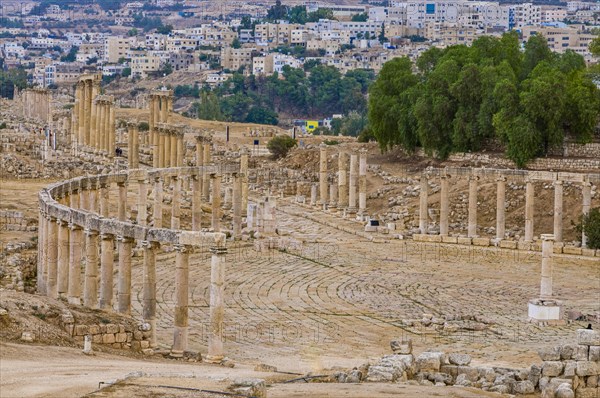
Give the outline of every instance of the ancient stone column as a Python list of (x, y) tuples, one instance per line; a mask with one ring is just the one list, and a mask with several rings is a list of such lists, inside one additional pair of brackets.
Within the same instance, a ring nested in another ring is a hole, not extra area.
[(497, 197), (496, 220), (496, 239), (500, 240), (504, 239), (505, 233), (505, 191), (506, 179), (504, 176), (500, 176), (496, 179), (497, 185)]
[(66, 298), (66, 295), (68, 291), (69, 269), (69, 253), (70, 249), (69, 242), (69, 233), (68, 222), (61, 220), (57, 220), (58, 228), (58, 250), (57, 287), (57, 296)]
[(109, 190), (108, 183), (104, 182), (100, 182), (100, 215), (103, 217), (108, 218), (109, 216), (109, 207), (110, 203), (109, 198)]
[(79, 97), (78, 116), (78, 125), (79, 129), (78, 134), (78, 145), (85, 145), (85, 104), (87, 100), (86, 91), (86, 86), (84, 81), (79, 81), (78, 86)]
[(183, 352), (187, 349), (188, 335), (188, 308), (189, 286), (189, 254), (191, 247), (184, 245), (175, 245), (176, 255), (175, 284), (175, 293), (176, 299), (174, 319), (174, 337), (173, 344), (170, 355), (174, 357), (183, 357)]
[(47, 257), (47, 283), (46, 294), (53, 298), (58, 298), (57, 281), (57, 272), (58, 250), (58, 224), (56, 219), (52, 218), (48, 218), (47, 231), (47, 249), (46, 253)]
[(162, 228), (162, 222), (163, 214), (162, 216), (163, 204), (163, 185), (161, 177), (155, 177), (154, 186), (154, 203), (153, 210), (154, 228)]
[[(159, 168), (160, 166), (160, 152), (159, 148), (160, 142), (159, 133), (155, 123), (154, 127), (151, 128), (150, 132), (152, 141), (151, 146), (152, 144), (153, 167), (155, 168)], [(153, 99), (154, 105), (157, 102)], [(156, 113), (155, 116), (153, 117), (156, 117)]]
[(328, 191), (327, 168), (327, 147), (324, 143), (320, 145), (320, 151), (319, 174), (319, 195), (320, 199), (318, 204), (325, 209), (328, 203)]
[(158, 149), (158, 156), (159, 158), (158, 163), (158, 167), (161, 168), (165, 167), (165, 151), (166, 133), (164, 128), (161, 128), (157, 131), (159, 131), (159, 135), (158, 140), (159, 138)]
[(96, 107), (98, 108), (97, 113), (97, 120), (96, 124), (97, 124), (96, 132), (98, 140), (95, 144), (97, 150), (102, 150), (102, 144), (104, 141), (106, 122), (106, 108), (103, 100), (96, 100), (97, 104)]
[(144, 321), (150, 324), (151, 328), (151, 347), (156, 347), (156, 252), (159, 246), (157, 242), (147, 241), (143, 241), (142, 245), (144, 248), (144, 263), (143, 286), (143, 313), (142, 313)]
[(118, 285), (117, 290), (118, 312), (124, 314), (129, 315), (131, 311), (131, 264), (133, 239), (122, 236), (117, 237), (118, 243)]
[(199, 175), (194, 175), (190, 178), (192, 178), (192, 231), (200, 231), (201, 227), (201, 217), (202, 213), (201, 204), (201, 183), (202, 181)]
[[(210, 187), (209, 183), (210, 175), (204, 171), (203, 174), (203, 179), (202, 188), (203, 190), (202, 199), (204, 202), (208, 202), (210, 193)], [(204, 151), (203, 159), (204, 161), (204, 166), (210, 165), (211, 161), (211, 146), (210, 142), (205, 142), (203, 147)]]
[(89, 202), (90, 197), (88, 192), (89, 182), (88, 180), (85, 180), (81, 181), (81, 188), (79, 191), (79, 195), (80, 209), (90, 211), (91, 209), (90, 204), (90, 200)]
[(541, 234), (542, 242), (542, 272), (540, 294), (540, 298), (547, 299), (552, 297), (552, 272), (553, 262), (552, 258), (553, 252), (554, 236), (550, 234)]
[(138, 179), (139, 189), (137, 208), (137, 221), (138, 225), (146, 226), (147, 222), (147, 204), (148, 188), (147, 181), (145, 177)]
[(127, 218), (126, 212), (127, 210), (127, 183), (124, 181), (120, 182), (117, 182), (118, 189), (119, 193), (118, 210), (118, 221), (125, 221)]
[(226, 210), (230, 210), (232, 207), (232, 199), (233, 191), (232, 187), (225, 187), (224, 194), (223, 209)]
[(248, 151), (244, 146), (241, 151), (240, 158), (240, 164), (241, 186), (241, 200), (242, 216), (247, 216), (248, 198), (248, 182), (249, 178), (248, 163)]
[(563, 215), (563, 181), (557, 179), (554, 183), (554, 236), (556, 242), (562, 242)]
[(89, 209), (91, 212), (98, 213), (99, 211), (98, 189), (98, 182), (97, 178), (90, 179), (89, 183), (89, 185), (90, 183), (88, 192), (89, 196)]
[(329, 209), (334, 212), (338, 211), (337, 210), (337, 199), (338, 193), (337, 189), (338, 187), (337, 182), (334, 181), (333, 183), (329, 184), (329, 204), (328, 209)]
[(116, 128), (115, 117), (115, 106), (111, 103), (109, 110), (109, 115), (108, 138), (108, 157), (112, 159), (114, 157), (115, 153)]
[(173, 132), (174, 131), (169, 130), (167, 134), (165, 134), (165, 138), (164, 153), (165, 151), (164, 160), (164, 167), (171, 167), (175, 166), (171, 163), (171, 144), (172, 140), (171, 139)]
[(348, 213), (352, 214), (356, 213), (357, 197), (358, 168), (358, 156), (355, 152), (350, 155), (350, 168), (349, 191), (349, 198)]
[(101, 309), (112, 309), (113, 287), (114, 250), (114, 236), (110, 234), (101, 234), (101, 262), (100, 266), (101, 270), (100, 277), (100, 298), (99, 305)]
[(197, 136), (196, 139), (195, 163), (198, 167), (202, 166), (203, 164), (203, 146), (202, 142), (201, 137)]
[(211, 174), (212, 196), (212, 201), (211, 228), (216, 232), (220, 232), (220, 215), (221, 199), (220, 195), (221, 187), (221, 175), (217, 174)]
[[(585, 181), (582, 186), (583, 205), (582, 206), (582, 214), (584, 217), (588, 215), (590, 211), (591, 205), (591, 182)], [(587, 248), (587, 244), (588, 238), (585, 234), (585, 232), (582, 232), (582, 247)]]
[(310, 202), (311, 206), (316, 206), (317, 202), (317, 186), (316, 184), (312, 184), (311, 187), (311, 200)]
[(171, 219), (171, 229), (180, 229), (180, 217), (181, 195), (181, 178), (175, 176), (172, 177), (173, 185), (172, 204)]
[(85, 100), (84, 126), (85, 138), (84, 138), (86, 145), (91, 146), (90, 125), (91, 104), (92, 100), (92, 86), (90, 80), (85, 80), (84, 85), (85, 83)]
[(161, 120), (163, 123), (167, 123), (168, 119), (168, 108), (167, 99), (166, 97), (161, 95), (162, 96), (159, 96), (161, 104), (160, 103), (161, 116)]
[(440, 218), (439, 222), (440, 226), (440, 235), (447, 236), (449, 232), (448, 224), (449, 208), (449, 189), (448, 185), (450, 176), (444, 172), (440, 177)]
[(88, 229), (85, 230), (86, 238), (86, 255), (84, 289), (84, 305), (91, 308), (96, 307), (98, 300), (98, 283), (97, 279), (98, 267), (98, 232)]
[(207, 362), (214, 363), (219, 363), (224, 359), (223, 345), (224, 296), (225, 268), (226, 248), (221, 246), (216, 246), (211, 248), (211, 275), (210, 298), (210, 326), (208, 348)]
[(421, 175), (420, 180), (420, 196), (419, 219), (419, 228), (421, 234), (427, 234), (428, 226), (428, 202), (427, 204), (428, 196), (428, 179), (426, 175)]
[(90, 123), (91, 137), (93, 137), (93, 146), (97, 148), (99, 134), (98, 131), (98, 113), (99, 107), (97, 103), (95, 95), (92, 100), (91, 108)]
[(241, 239), (241, 233), (242, 211), (242, 178), (240, 174), (235, 173), (233, 176), (233, 238), (237, 240), (237, 239)]
[(83, 230), (78, 225), (70, 224), (70, 241), (68, 290), (67, 299), (69, 304), (80, 305), (81, 303), (81, 263), (83, 244)]
[(533, 181), (529, 180), (526, 181), (525, 210), (525, 241), (529, 242), (533, 241), (534, 221), (534, 194), (535, 196)]
[(171, 167), (178, 167), (177, 161), (178, 157), (177, 155), (178, 143), (177, 131), (173, 131), (170, 137), (170, 152), (169, 163)]
[(367, 191), (367, 151), (363, 148), (360, 152), (359, 163), (359, 211), (361, 215), (366, 213), (366, 209)]
[(473, 175), (469, 176), (469, 186), (468, 209), (468, 237), (477, 237), (477, 201), (478, 181), (478, 177)]
[(347, 163), (348, 157), (345, 152), (339, 152), (338, 159), (338, 202), (337, 204), (338, 210), (344, 210), (348, 205), (348, 191), (347, 178), (348, 180), (347, 171)]
[(183, 166), (183, 162), (185, 158), (185, 145), (183, 132), (177, 136), (177, 167), (181, 167)]
[(44, 271), (47, 257), (46, 254), (47, 243), (46, 238), (46, 228), (47, 224), (45, 214), (40, 210), (39, 214), (38, 227), (38, 252), (37, 271), (36, 276), (37, 292), (41, 294), (47, 294), (46, 289), (44, 277)]

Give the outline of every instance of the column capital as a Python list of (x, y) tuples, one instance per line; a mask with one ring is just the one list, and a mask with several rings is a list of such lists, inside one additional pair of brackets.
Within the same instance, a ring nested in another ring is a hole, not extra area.
[(145, 249), (156, 249), (160, 247), (160, 243), (155, 241), (151, 241), (143, 240), (141, 242), (141, 246)]
[(555, 180), (553, 183), (553, 185), (557, 186), (558, 185), (563, 185), (564, 181), (562, 180)]
[(592, 185), (590, 181), (583, 181), (581, 185), (583, 186), (581, 187), (591, 187), (591, 185)]
[(115, 235), (108, 233), (101, 232), (100, 234), (100, 238), (103, 240), (114, 240), (115, 236)]
[(507, 180), (506, 176), (502, 175), (500, 175), (496, 177), (496, 181), (499, 182), (506, 182)]
[(222, 256), (226, 254), (227, 252), (227, 248), (223, 246), (213, 246), (209, 249), (212, 254)]
[(59, 226), (64, 227), (68, 227), (69, 225), (69, 221), (60, 219), (57, 219), (56, 222)]
[(193, 246), (189, 245), (181, 244), (175, 244), (174, 246), (173, 244), (174, 251), (175, 250), (180, 253), (192, 253), (193, 251)]
[(541, 234), (541, 236), (540, 236), (543, 241), (555, 241), (555, 235), (553, 234)]
[(130, 237), (119, 235), (117, 235), (116, 238), (118, 242), (125, 243), (132, 243), (136, 240), (135, 239)]
[(481, 178), (479, 176), (474, 174), (470, 174), (468, 177), (468, 180), (471, 181), (477, 181)]
[(85, 228), (84, 231), (85, 235), (88, 236), (97, 236), (99, 233), (100, 232), (89, 228)]
[(82, 227), (79, 225), (73, 223), (69, 223), (68, 227), (69, 227), (71, 231), (82, 230)]
[(127, 180), (123, 181), (117, 181), (117, 185), (120, 187), (127, 185)]

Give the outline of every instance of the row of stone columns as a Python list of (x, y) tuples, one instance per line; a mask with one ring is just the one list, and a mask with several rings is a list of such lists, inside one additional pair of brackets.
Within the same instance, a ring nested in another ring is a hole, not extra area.
[[(343, 152), (339, 152), (338, 163), (337, 184), (328, 185), (327, 154), (327, 146), (323, 143), (320, 147), (319, 172), (319, 191), (320, 199), (318, 204), (324, 208), (335, 209), (354, 215), (357, 211), (357, 199), (358, 201), (358, 215), (366, 215), (367, 184), (367, 155), (366, 150), (361, 150), (359, 154), (351, 153), (350, 157), (349, 174), (348, 171), (348, 155)], [(315, 186), (311, 191), (311, 205), (317, 205), (316, 197), (317, 191)]]
[(184, 162), (185, 150), (184, 134), (181, 126), (174, 126), (166, 124), (160, 124), (154, 129), (158, 135), (158, 139), (155, 135), (153, 143), (153, 153), (155, 156), (153, 159), (153, 165), (155, 168), (174, 167), (182, 167)]
[[(471, 174), (468, 178), (468, 216), (467, 237), (477, 237), (478, 182), (480, 177)], [(501, 175), (496, 178), (496, 190), (497, 194), (496, 207), (496, 239), (500, 240), (505, 238), (506, 224), (505, 212), (506, 200), (506, 177)], [(534, 202), (535, 194), (534, 183), (533, 179), (526, 179), (525, 184), (525, 228), (524, 241), (529, 242), (533, 241), (534, 231)], [(562, 242), (563, 232), (563, 181), (557, 179), (554, 183), (554, 228), (553, 239), (557, 242)], [(439, 221), (440, 235), (448, 235), (449, 196), (448, 187), (448, 181), (451, 177), (444, 172), (440, 176), (440, 217)], [(420, 178), (420, 186), (419, 229), (422, 234), (428, 234), (428, 205), (427, 201), (429, 192), (428, 182), (429, 178), (425, 173)], [(583, 207), (582, 214), (588, 214), (591, 206), (591, 183), (585, 180), (582, 184)], [(581, 246), (586, 247), (587, 239), (583, 233)]]
[(170, 123), (173, 106), (173, 94), (172, 90), (166, 90), (155, 90), (150, 94), (149, 107), (150, 116), (149, 119), (149, 138), (147, 144), (151, 145), (153, 150), (153, 168), (166, 167), (164, 166), (160, 166), (160, 145), (165, 143), (161, 141), (160, 133), (158, 130), (158, 125), (163, 124)]
[(44, 122), (50, 121), (51, 111), (51, 93), (48, 89), (38, 88), (32, 88), (30, 89), (25, 89), (20, 93), (23, 107), (23, 116), (29, 118), (36, 118)]
[(90, 134), (90, 139), (87, 145), (92, 148), (103, 153), (111, 158), (114, 157), (115, 149), (116, 132), (115, 115), (115, 110), (114, 101), (112, 96), (103, 96), (97, 96), (93, 103), (94, 104)]
[(95, 74), (91, 75), (84, 75), (80, 77), (76, 86), (75, 97), (75, 103), (73, 111), (74, 116), (74, 134), (76, 134), (78, 145), (94, 146), (95, 138), (92, 133), (92, 130), (97, 128), (99, 122), (98, 117), (98, 112), (96, 108), (95, 99), (100, 93), (101, 74)]
[[(117, 312), (129, 315), (131, 311), (131, 261), (134, 239), (126, 236), (115, 236), (88, 228), (84, 231), (81, 225), (70, 224), (66, 221), (45, 215), (40, 212), (39, 244), (41, 249), (38, 264), (38, 291), (53, 298), (64, 297), (72, 304), (107, 310), (113, 310), (113, 278), (115, 239), (118, 257)], [(212, 256), (211, 264), (210, 315), (211, 333), (209, 339), (208, 360), (218, 362), (223, 359), (222, 325), (224, 310), (224, 282), (226, 249), (217, 245), (211, 249)], [(174, 334), (172, 350), (172, 356), (182, 356), (187, 347), (189, 280), (189, 255), (193, 249), (192, 245), (176, 245), (176, 262), (175, 273), (176, 301), (174, 311)], [(151, 325), (151, 347), (156, 347), (156, 256), (161, 243), (153, 241), (140, 241), (144, 250), (142, 307), (143, 319)], [(83, 292), (81, 290), (81, 265), (82, 259), (84, 263)], [(85, 240), (81, 239), (85, 232)]]

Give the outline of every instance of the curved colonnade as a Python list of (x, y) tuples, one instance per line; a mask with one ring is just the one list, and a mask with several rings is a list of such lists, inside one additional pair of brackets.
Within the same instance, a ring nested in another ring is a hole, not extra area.
[[(152, 335), (150, 345), (156, 348), (156, 255), (162, 246), (172, 246), (176, 251), (175, 281), (176, 287), (176, 303), (174, 311), (174, 334), (171, 356), (179, 357), (187, 349), (189, 284), (189, 254), (199, 247), (211, 246), (210, 329), (207, 361), (220, 362), (224, 357), (221, 331), (224, 308), (223, 296), (225, 271), (226, 234), (220, 231), (221, 177), (232, 181), (233, 235), (235, 239), (241, 235), (242, 177), (239, 164), (211, 165), (204, 166), (145, 170), (137, 169), (119, 173), (81, 177), (53, 184), (39, 193), (39, 227), (37, 292), (56, 298), (65, 298), (72, 304), (108, 310), (113, 310), (113, 299), (116, 295), (116, 311), (129, 316), (131, 310), (131, 266), (132, 250), (136, 242), (143, 248), (143, 320), (149, 324)], [(192, 231), (181, 230), (179, 222), (182, 182), (192, 180)], [(202, 187), (203, 176), (208, 176), (212, 190), (211, 228), (200, 232), (201, 201), (208, 201), (208, 189)], [(171, 205), (171, 228), (162, 228), (163, 194), (163, 181), (173, 185)], [(129, 183), (138, 184), (137, 221), (126, 219), (127, 187)], [(153, 181), (153, 202), (154, 226), (147, 223), (148, 181)], [(118, 206), (116, 214), (110, 214), (110, 188), (114, 185), (118, 186)], [(115, 240), (117, 252), (117, 293), (113, 292)]]

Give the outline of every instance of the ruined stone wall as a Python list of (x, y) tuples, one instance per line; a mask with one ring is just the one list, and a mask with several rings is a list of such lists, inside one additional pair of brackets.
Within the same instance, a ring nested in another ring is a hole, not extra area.
[(600, 159), (600, 143), (590, 143), (584, 144), (570, 143), (566, 143), (560, 148), (556, 148), (549, 151), (550, 155), (553, 156), (578, 157), (591, 158)]

